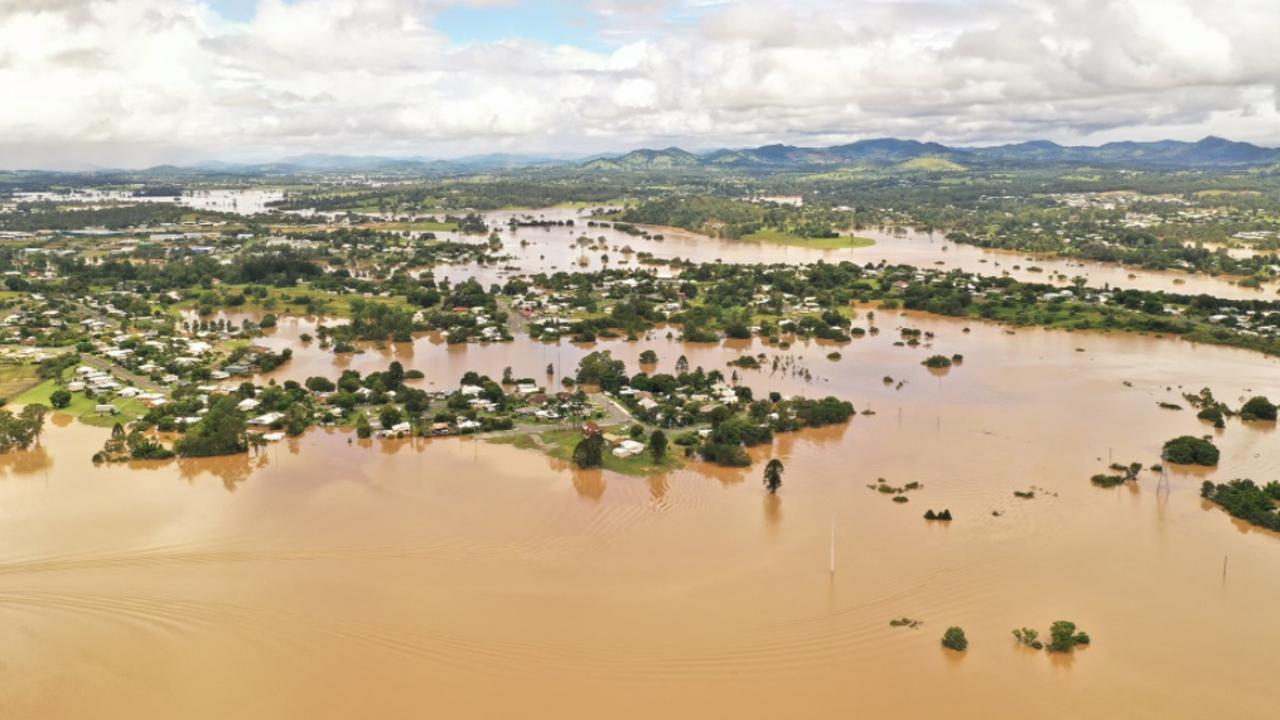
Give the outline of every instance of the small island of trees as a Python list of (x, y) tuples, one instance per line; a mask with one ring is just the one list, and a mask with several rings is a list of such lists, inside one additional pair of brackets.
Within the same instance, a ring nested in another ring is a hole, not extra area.
[(1209, 440), (1185, 435), (1168, 441), (1163, 445), (1162, 458), (1166, 461), (1179, 464), (1190, 464), (1206, 466), (1216, 466), (1219, 460), (1220, 452)]
[(1277, 406), (1264, 396), (1256, 396), (1251, 398), (1241, 407), (1240, 414), (1242, 420), (1247, 421), (1277, 421)]
[(1263, 486), (1259, 486), (1249, 479), (1236, 479), (1222, 484), (1216, 484), (1211, 481), (1204, 481), (1201, 490), (1202, 497), (1220, 506), (1232, 516), (1246, 521), (1253, 525), (1280, 532), (1280, 513), (1277, 512), (1276, 503), (1280, 501), (1280, 482), (1272, 481)]
[(953, 626), (946, 629), (942, 638), (941, 642), (944, 647), (959, 652), (964, 652), (968, 646), (967, 638), (962, 628)]
[(1109, 468), (1119, 474), (1096, 474), (1091, 477), (1091, 481), (1094, 485), (1105, 488), (1116, 487), (1125, 483), (1136, 480), (1143, 467), (1141, 463), (1134, 462), (1127, 465), (1113, 463)]
[(1051, 626), (1049, 643), (1044, 643), (1040, 638), (1039, 631), (1031, 628), (1019, 628), (1012, 631), (1013, 636), (1024, 646), (1036, 650), (1045, 649), (1049, 652), (1060, 653), (1071, 652), (1077, 646), (1091, 644), (1091, 638), (1086, 632), (1078, 631), (1075, 623), (1068, 621), (1056, 621)]
[(930, 356), (920, 363), (928, 368), (937, 369), (950, 368), (953, 364), (953, 359), (944, 355), (936, 354)]

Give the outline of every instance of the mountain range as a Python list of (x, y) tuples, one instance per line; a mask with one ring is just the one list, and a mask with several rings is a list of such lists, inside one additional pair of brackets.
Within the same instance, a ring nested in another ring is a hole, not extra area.
[(1150, 142), (1117, 142), (1096, 146), (1066, 146), (1044, 140), (985, 147), (954, 147), (936, 143), (888, 138), (865, 140), (843, 145), (816, 148), (774, 144), (750, 149), (726, 149), (696, 154), (674, 147), (659, 150), (643, 149), (616, 156), (598, 158), (585, 163), (583, 167), (593, 170), (636, 171), (675, 169), (720, 168), (750, 171), (828, 168), (852, 165), (901, 166), (905, 169), (944, 171), (979, 165), (1079, 164), (1084, 165), (1162, 168), (1226, 168), (1270, 165), (1280, 163), (1280, 150), (1211, 136), (1196, 142), (1166, 140)]
[(904, 171), (953, 172), (982, 167), (1028, 168), (1049, 165), (1069, 165), (1120, 168), (1231, 170), (1280, 165), (1280, 148), (1272, 148), (1210, 136), (1195, 142), (1168, 140), (1145, 142), (1115, 142), (1097, 146), (1067, 146), (1044, 140), (992, 146), (957, 146), (892, 138), (869, 139), (841, 145), (814, 147), (774, 144), (752, 148), (722, 149), (694, 152), (679, 148), (639, 149), (617, 154), (571, 155), (494, 153), (447, 159), (369, 155), (307, 154), (264, 163), (233, 163), (212, 161), (186, 166), (162, 165), (139, 171), (100, 169), (86, 173), (178, 180), (188, 176), (226, 175), (235, 176), (334, 174), (364, 173), (410, 177), (455, 175), (522, 170), (552, 169), (565, 172), (609, 172), (722, 171), (752, 174), (780, 172), (826, 172), (850, 168), (879, 168)]

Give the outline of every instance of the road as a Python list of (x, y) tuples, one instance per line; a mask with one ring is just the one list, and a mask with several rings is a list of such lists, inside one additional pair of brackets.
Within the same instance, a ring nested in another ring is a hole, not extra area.
[(80, 354), (80, 360), (81, 364), (92, 367), (111, 374), (116, 377), (124, 380), (144, 391), (161, 393), (165, 392), (164, 388), (150, 380), (150, 378), (136, 374), (116, 364), (104, 357), (86, 354)]

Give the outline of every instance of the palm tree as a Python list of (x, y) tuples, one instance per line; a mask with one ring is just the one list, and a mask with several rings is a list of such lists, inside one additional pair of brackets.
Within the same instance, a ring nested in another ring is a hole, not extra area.
[(764, 470), (763, 480), (766, 488), (770, 494), (775, 494), (782, 485), (782, 476), (784, 471), (784, 467), (782, 462), (775, 457), (767, 463)]

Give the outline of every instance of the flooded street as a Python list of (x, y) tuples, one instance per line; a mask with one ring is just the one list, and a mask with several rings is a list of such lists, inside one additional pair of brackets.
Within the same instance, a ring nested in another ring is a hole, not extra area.
[[(88, 459), (108, 433), (54, 416), (36, 450), (0, 456), (0, 716), (7, 718), (552, 717), (987, 717), (1263, 718), (1273, 714), (1276, 628), (1268, 616), (1280, 591), (1280, 537), (1239, 524), (1197, 495), (1202, 479), (1280, 478), (1274, 426), (1230, 421), (1224, 431), (1156, 404), (1207, 386), (1233, 406), (1252, 393), (1280, 396), (1277, 361), (1254, 353), (1151, 337), (1005, 329), (943, 318), (876, 312), (880, 334), (845, 344), (837, 362), (819, 342), (779, 350), (756, 344), (681, 346), (658, 331), (649, 339), (584, 347), (530, 343), (448, 346), (428, 337), (340, 360), (294, 341), (311, 323), (286, 317), (267, 342), (295, 347), (295, 357), (273, 377), (335, 376), (343, 362), (367, 372), (395, 359), (426, 372), (422, 387), (451, 388), (467, 369), (544, 378), (547, 362), (569, 371), (586, 351), (610, 348), (634, 373), (639, 352), (654, 349), (665, 372), (681, 353), (710, 370), (745, 351), (792, 355), (814, 378), (739, 370), (753, 389), (846, 397), (861, 413), (845, 426), (781, 436), (744, 471), (695, 464), (661, 477), (641, 478), (573, 469), (538, 453), (472, 439), (358, 441), (345, 432), (320, 430), (269, 447), (259, 456), (94, 467)], [(1179, 434), (1214, 434), (1223, 459), (1213, 472), (1142, 473), (1136, 486), (1105, 490), (1088, 483), (1112, 461), (1157, 463), (1161, 442)], [(1093, 646), (1063, 657), (1019, 648), (1009, 631), (1071, 619), (1092, 636)], [(772, 454), (786, 463), (783, 489), (771, 499), (759, 484), (763, 461)], [(948, 625), (964, 626), (971, 648), (962, 656), (945, 653), (937, 640)], [(923, 483), (904, 505), (866, 487), (877, 481)], [(919, 362), (930, 353), (963, 353), (965, 362), (937, 376)], [(935, 332), (931, 347), (894, 347), (903, 325)], [(949, 526), (921, 519), (929, 508), (952, 510)], [(925, 621), (918, 630), (888, 626), (902, 616)], [(828, 567), (835, 524), (835, 573)]]

